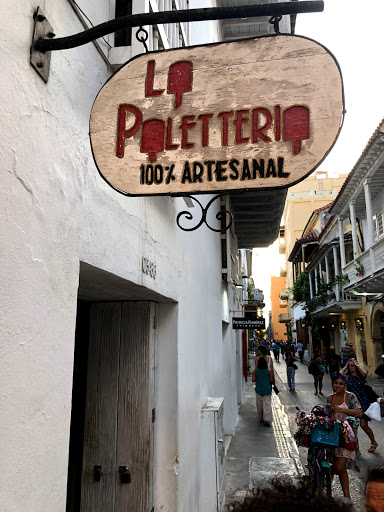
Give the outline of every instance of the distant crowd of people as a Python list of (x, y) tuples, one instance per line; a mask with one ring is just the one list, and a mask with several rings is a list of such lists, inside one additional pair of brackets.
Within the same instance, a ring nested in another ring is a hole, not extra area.
[[(334, 346), (330, 347), (326, 357), (322, 355), (320, 348), (315, 349), (313, 355), (308, 363), (308, 372), (312, 375), (315, 389), (315, 395), (322, 395), (324, 373), (329, 373), (334, 391), (327, 400), (331, 415), (337, 420), (344, 421), (347, 416), (359, 418), (359, 424), (370, 440), (369, 454), (375, 452), (378, 445), (373, 432), (369, 425), (371, 418), (365, 414), (370, 405), (377, 400), (383, 402), (377, 395), (372, 397), (371, 393), (375, 394), (366, 381), (367, 371), (362, 368), (357, 360), (353, 347), (347, 340), (338, 355)], [(270, 427), (272, 420), (272, 406), (271, 402), (272, 388), (277, 392), (272, 356), (273, 352), (275, 362), (280, 363), (280, 355), (286, 364), (288, 386), (290, 391), (295, 391), (295, 372), (298, 368), (296, 353), (303, 364), (304, 352), (304, 346), (302, 342), (292, 343), (279, 341), (263, 340), (258, 347), (252, 381), (255, 382), (256, 406), (260, 422)], [(357, 442), (354, 448), (348, 449), (344, 447), (335, 449), (333, 466), (332, 471), (339, 476), (346, 503), (350, 502), (349, 482), (347, 470), (356, 467), (356, 452), (358, 448)], [(373, 512), (379, 510), (384, 512), (384, 508), (377, 508), (377, 502), (375, 506), (369, 504), (368, 510)], [(377, 497), (382, 491), (384, 499), (384, 478), (379, 491), (372, 492)], [(232, 510), (255, 510), (252, 508), (235, 508)]]

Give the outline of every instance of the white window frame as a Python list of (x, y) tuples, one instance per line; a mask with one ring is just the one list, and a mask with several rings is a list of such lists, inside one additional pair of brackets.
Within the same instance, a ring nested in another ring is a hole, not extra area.
[(374, 217), (373, 218), (373, 224), (374, 240), (377, 241), (384, 237), (384, 224), (383, 213), (382, 211), (372, 216)]

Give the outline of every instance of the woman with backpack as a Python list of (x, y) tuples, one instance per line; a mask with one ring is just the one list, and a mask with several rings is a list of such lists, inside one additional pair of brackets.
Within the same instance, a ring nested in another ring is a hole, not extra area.
[(324, 363), (325, 365), (324, 359), (319, 348), (316, 348), (314, 352), (313, 356), (310, 361), (308, 369), (309, 373), (313, 375), (314, 381), (315, 391), (314, 395), (323, 395), (322, 390), (322, 382), (324, 374)]

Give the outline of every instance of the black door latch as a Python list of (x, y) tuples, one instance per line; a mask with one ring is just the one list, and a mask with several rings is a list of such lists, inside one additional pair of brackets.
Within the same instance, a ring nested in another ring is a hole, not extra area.
[(129, 470), (127, 466), (119, 466), (120, 480), (121, 483), (124, 484), (131, 483), (131, 475)]

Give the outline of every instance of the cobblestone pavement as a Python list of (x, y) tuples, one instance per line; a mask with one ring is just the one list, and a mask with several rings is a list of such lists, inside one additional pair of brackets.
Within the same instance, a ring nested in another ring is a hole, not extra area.
[[(284, 360), (279, 363), (275, 361), (274, 364), (277, 375), (281, 381), (278, 385), (280, 392), (278, 396), (281, 402), (284, 407), (284, 411), (288, 417), (289, 427), (292, 434), (296, 431), (296, 426), (294, 421), (296, 413), (296, 406), (305, 411), (309, 412), (315, 404), (326, 404), (327, 396), (332, 393), (331, 382), (329, 375), (324, 375), (324, 385), (323, 390), (324, 396), (314, 395), (313, 377), (308, 372), (307, 364), (298, 362), (298, 369), (295, 376), (295, 392), (290, 392), (287, 383), (286, 366)], [(379, 446), (374, 454), (369, 454), (367, 451), (370, 445), (370, 441), (365, 433), (359, 428), (359, 443), (361, 453), (359, 461), (361, 466), (361, 473), (349, 471), (350, 488), (352, 500), (354, 504), (355, 511), (360, 512), (364, 512), (364, 494), (365, 480), (368, 468), (383, 462), (384, 448), (384, 421), (380, 423), (371, 421), (370, 425), (374, 433)], [(343, 496), (337, 476), (333, 483), (333, 494), (336, 496)], [(299, 452), (302, 465), (305, 467), (307, 452), (306, 448), (299, 448)]]

